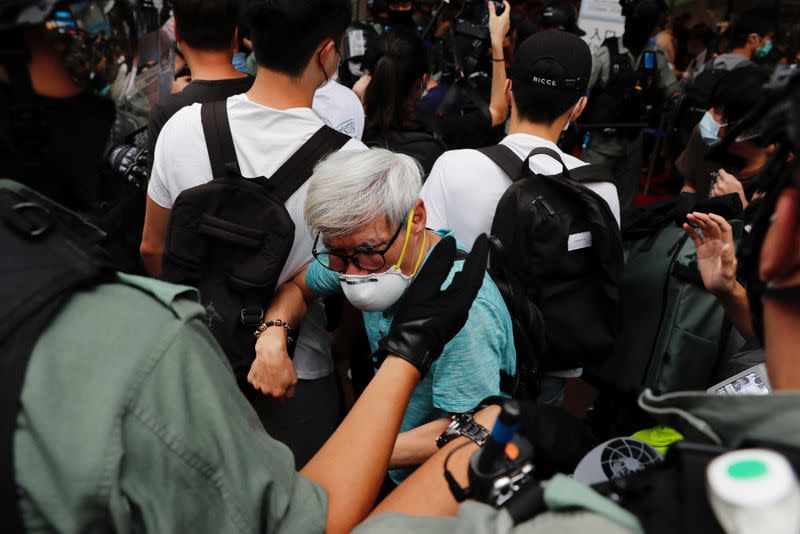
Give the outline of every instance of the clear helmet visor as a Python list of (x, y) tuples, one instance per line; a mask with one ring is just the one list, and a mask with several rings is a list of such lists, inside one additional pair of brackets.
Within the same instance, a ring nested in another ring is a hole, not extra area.
[(117, 100), (128, 92), (135, 77), (138, 65), (138, 30), (135, 11), (128, 0), (87, 0), (79, 1), (57, 2), (42, 22), (46, 37), (61, 56), (64, 67), (76, 83), (87, 91)]

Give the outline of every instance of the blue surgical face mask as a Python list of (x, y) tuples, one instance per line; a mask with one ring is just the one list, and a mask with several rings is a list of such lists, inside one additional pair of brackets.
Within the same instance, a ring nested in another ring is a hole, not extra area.
[(699, 132), (705, 144), (711, 146), (719, 141), (719, 131), (722, 126), (726, 126), (718, 123), (714, 118), (711, 113), (707, 111), (702, 118), (699, 124)]
[(773, 44), (771, 40), (766, 40), (764, 46), (763, 46), (755, 51), (755, 56), (758, 58), (763, 58), (767, 56), (771, 51), (773, 47)]

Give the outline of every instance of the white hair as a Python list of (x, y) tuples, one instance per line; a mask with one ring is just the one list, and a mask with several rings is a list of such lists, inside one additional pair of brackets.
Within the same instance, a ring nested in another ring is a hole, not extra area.
[(385, 217), (392, 228), (401, 224), (417, 200), (422, 183), (422, 169), (414, 158), (378, 148), (365, 151), (340, 151), (329, 156), (317, 165), (310, 181), (304, 208), (305, 221), (313, 232), (319, 232), (327, 238), (339, 238), (353, 233), (376, 218)]

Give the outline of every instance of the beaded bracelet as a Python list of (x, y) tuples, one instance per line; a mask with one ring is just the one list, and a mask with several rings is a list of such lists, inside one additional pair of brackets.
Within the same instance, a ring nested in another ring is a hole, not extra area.
[(287, 345), (290, 345), (294, 340), (294, 329), (287, 323), (279, 319), (271, 320), (272, 321), (263, 322), (258, 326), (254, 333), (254, 337), (257, 339), (266, 329), (273, 326), (282, 327), (285, 331), (287, 335)]

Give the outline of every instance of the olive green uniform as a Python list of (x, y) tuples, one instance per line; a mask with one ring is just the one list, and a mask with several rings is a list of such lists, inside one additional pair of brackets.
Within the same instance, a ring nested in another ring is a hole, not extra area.
[[(204, 312), (193, 289), (121, 274), (115, 280), (75, 293), (36, 342), (25, 378), (14, 440), (14, 466), (24, 524), (29, 531), (89, 532), (93, 531), (222, 533), (227, 532), (323, 532), (328, 501), (323, 488), (297, 474), (290, 449), (267, 435), (253, 410), (239, 391), (227, 359), (201, 320)], [(7, 181), (0, 181), (0, 187), (11, 187)]]

